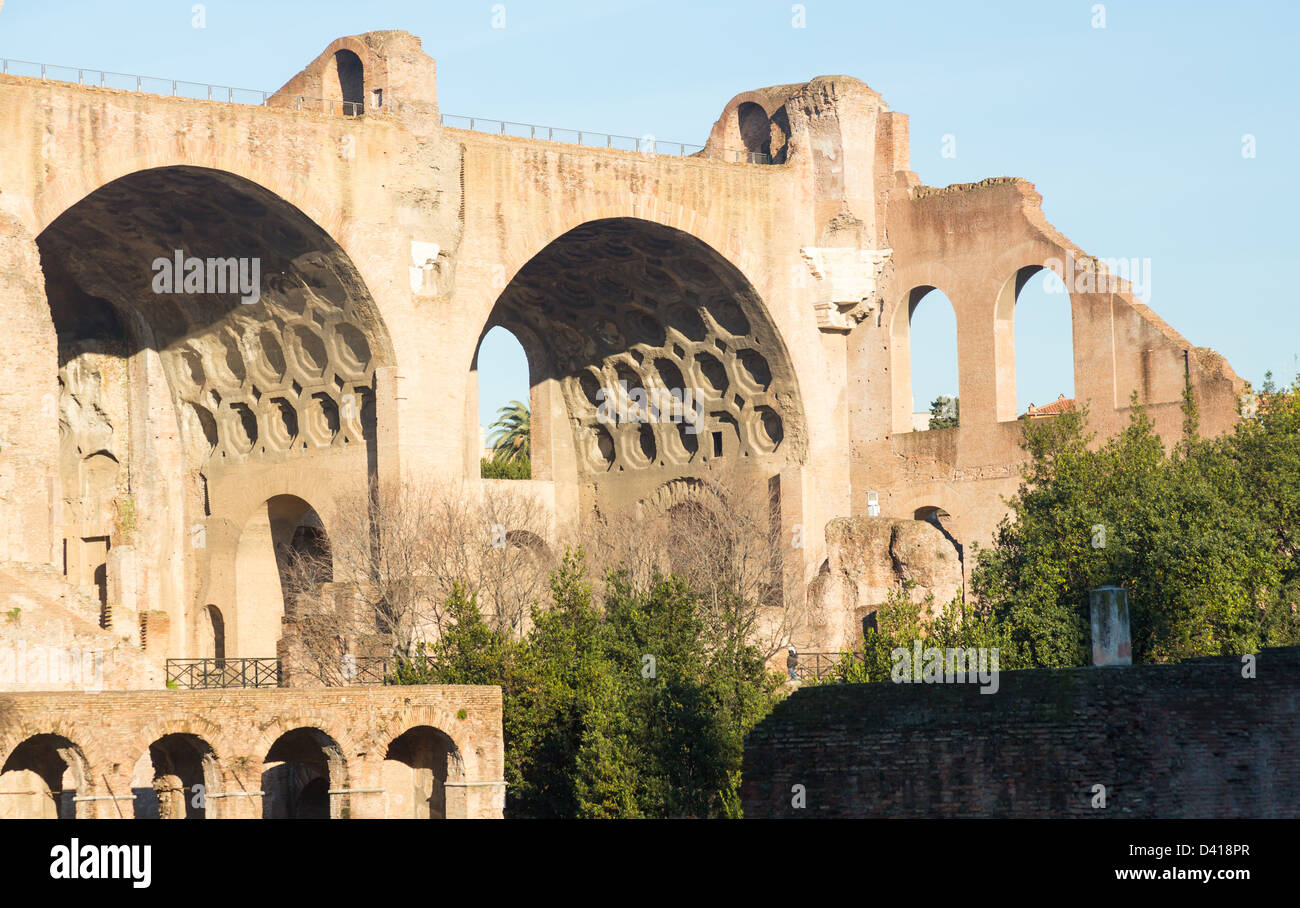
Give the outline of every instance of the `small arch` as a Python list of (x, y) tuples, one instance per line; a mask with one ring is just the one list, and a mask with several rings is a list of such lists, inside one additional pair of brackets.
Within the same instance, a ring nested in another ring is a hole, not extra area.
[(75, 819), (77, 815), (76, 797), (88, 795), (89, 772), (85, 757), (80, 748), (64, 736), (53, 734), (37, 734), (22, 741), (10, 754), (0, 769), (0, 818), (24, 818)]
[[(1053, 268), (1035, 264), (1020, 268), (1005, 283), (999, 293), (995, 313), (995, 362), (997, 417), (1000, 422), (1014, 420), (1034, 406), (1073, 401), (1075, 388), (1072, 301), (1065, 284)], [(1069, 356), (1061, 356), (1062, 338)]]
[[(944, 292), (931, 285), (921, 285), (910, 290), (898, 304), (891, 320), (891, 363), (894, 408), (893, 431), (898, 434), (959, 425), (960, 377), (957, 322), (955, 308)], [(922, 308), (923, 299), (932, 301)]]
[(204, 658), (225, 659), (225, 622), (221, 611), (216, 605), (208, 605), (202, 610), (199, 625), (199, 655)]
[(346, 763), (342, 748), (330, 735), (316, 727), (299, 727), (280, 735), (269, 749), (264, 762), (266, 767), (261, 777), (264, 818), (319, 819), (347, 817), (348, 812), (347, 796), (331, 796), (331, 790), (347, 788)]
[[(494, 428), (501, 417), (501, 410), (516, 401), (527, 402), (529, 414), (529, 432), (518, 453), (508, 459), (528, 458), (532, 476), (531, 464), (534, 459), (532, 423), (539, 401), (544, 403), (549, 399), (546, 391), (532, 376), (545, 374), (543, 369), (534, 369), (526, 348), (518, 335), (508, 327), (497, 323), (486, 331), (480, 342), (471, 367), (470, 384), (470, 399), (477, 398), (477, 433), (471, 437), (477, 438), (477, 460), (492, 462), (499, 457), (493, 447)], [(550, 462), (549, 450), (543, 450), (538, 462), (545, 464)]]
[(240, 536), (236, 551), (236, 605), (233, 617), (237, 656), (267, 659), (275, 654), (289, 597), (308, 587), (314, 588), (333, 579), (333, 564), (328, 534), (319, 513), (306, 501), (296, 496), (284, 494), (271, 497), (249, 517)]
[(382, 767), (383, 786), (389, 796), (389, 818), (443, 819), (448, 817), (447, 782), (461, 779), (463, 772), (462, 760), (454, 742), (447, 734), (431, 726), (424, 725), (410, 728), (389, 743)]
[(364, 110), (365, 90), (364, 66), (361, 59), (354, 51), (341, 49), (334, 54), (334, 68), (338, 83), (337, 88), (344, 105), (344, 114), (351, 116), (359, 115)]
[(946, 510), (938, 506), (923, 506), (915, 509), (913, 519), (929, 523), (939, 530), (955, 549), (960, 563), (964, 564), (964, 547), (960, 540), (955, 518)]
[(202, 819), (207, 816), (208, 794), (217, 792), (220, 778), (215, 755), (211, 746), (197, 735), (186, 733), (169, 733), (155, 740), (136, 764), (132, 781), (135, 817), (143, 819)]
[(765, 110), (759, 104), (752, 102), (743, 102), (737, 108), (737, 121), (741, 139), (746, 151), (752, 154), (759, 154), (770, 157), (771, 151), (771, 121)]

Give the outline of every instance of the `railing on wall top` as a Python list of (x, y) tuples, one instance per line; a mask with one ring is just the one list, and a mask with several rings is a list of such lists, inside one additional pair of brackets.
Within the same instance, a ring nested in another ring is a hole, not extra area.
[[(0, 73), (82, 85), (174, 97), (258, 106), (266, 106), (275, 93), (266, 91), (93, 69), (0, 58)], [(356, 117), (364, 113), (364, 104), (360, 102), (316, 98), (289, 95), (281, 99), (276, 105), (298, 110), (314, 110), (335, 116)]]
[(743, 163), (770, 164), (772, 159), (766, 154), (730, 149), (710, 149), (700, 145), (660, 140), (650, 135), (636, 137), (590, 131), (476, 117), (444, 114), (441, 119), (443, 126), (490, 134), (560, 142), (590, 147), (639, 152), (648, 155), (666, 155), (703, 158)]
[(273, 688), (280, 687), (280, 661), (273, 658), (190, 658), (186, 659), (167, 659), (165, 665), (168, 688), (189, 689)]
[[(258, 106), (273, 106), (352, 118), (364, 115), (364, 103), (288, 95), (270, 103), (276, 93), (272, 92), (93, 69), (0, 58), (0, 74), (11, 75), (174, 97)], [(770, 155), (734, 149), (708, 149), (704, 146), (656, 139), (651, 135), (637, 137), (476, 117), (442, 114), (441, 125), (492, 134), (545, 140), (582, 146), (640, 152), (644, 154), (695, 157), (736, 163), (771, 164)]]
[(859, 661), (861, 657), (859, 653), (827, 652), (805, 652), (797, 654), (797, 663), (794, 669), (794, 680), (803, 681), (820, 681), (832, 676), (846, 659)]

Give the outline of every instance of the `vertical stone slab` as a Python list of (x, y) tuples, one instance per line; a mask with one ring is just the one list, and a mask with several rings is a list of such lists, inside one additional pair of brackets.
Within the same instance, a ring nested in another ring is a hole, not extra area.
[(1104, 586), (1090, 591), (1091, 624), (1093, 664), (1097, 666), (1123, 666), (1132, 664), (1130, 623), (1127, 596), (1127, 592), (1120, 587)]

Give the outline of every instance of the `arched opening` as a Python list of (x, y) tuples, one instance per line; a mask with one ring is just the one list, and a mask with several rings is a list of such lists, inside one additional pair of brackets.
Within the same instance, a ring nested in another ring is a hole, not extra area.
[(225, 621), (220, 609), (214, 605), (209, 605), (202, 610), (199, 625), (199, 655), (204, 658), (225, 659)]
[(910, 291), (896, 309), (891, 325), (891, 356), (894, 379), (894, 431), (900, 433), (957, 427), (960, 423), (959, 369), (956, 314), (951, 302), (943, 292), (931, 286), (921, 286)]
[(303, 499), (290, 495), (280, 495), (270, 499), (250, 516), (240, 536), (236, 557), (236, 609), (234, 617), (238, 656), (249, 658), (270, 658), (276, 655), (288, 602), (292, 596), (312, 591), (333, 579), (333, 566), (328, 537), (319, 514)]
[(343, 102), (345, 116), (357, 116), (363, 113), (365, 93), (364, 66), (359, 56), (353, 51), (342, 49), (335, 53), (334, 60), (337, 79), (337, 90)]
[(523, 266), (503, 292), (486, 325), (511, 329), (528, 354), (533, 392), (532, 441), (535, 469), (546, 458), (554, 479), (587, 479), (596, 487), (632, 476), (667, 478), (726, 464), (773, 471), (803, 459), (802, 406), (789, 356), (753, 287), (733, 265), (706, 244), (684, 232), (635, 218), (590, 221), (554, 240)]
[(383, 786), (388, 796), (388, 818), (442, 819), (447, 817), (447, 782), (460, 776), (460, 757), (453, 741), (444, 733), (430, 726), (418, 726), (405, 732), (391, 742), (386, 752), (382, 769)]
[(997, 408), (999, 422), (1023, 417), (1039, 418), (1058, 414), (1074, 407), (1074, 370), (1072, 305), (1066, 286), (1054, 270), (1034, 265), (1022, 268), (1004, 285), (997, 303), (995, 334), (996, 340)]
[(753, 102), (744, 102), (737, 106), (737, 124), (742, 145), (753, 163), (784, 163), (790, 131), (787, 115), (783, 106), (770, 117), (761, 105)]
[(327, 733), (315, 728), (297, 728), (280, 736), (267, 753), (261, 779), (264, 818), (325, 819), (347, 816), (347, 799), (339, 796), (337, 803), (329, 791), (346, 788), (345, 763), (342, 749)]
[(88, 768), (80, 748), (63, 736), (51, 734), (39, 734), (25, 740), (13, 750), (0, 769), (0, 819), (32, 818), (61, 819), (75, 819), (77, 815), (76, 797), (88, 795)]
[[(228, 513), (249, 464), (272, 468), (294, 457), (348, 456), (346, 469), (362, 476), (375, 471), (375, 371), (393, 358), (375, 303), (345, 251), (309, 218), (278, 196), (239, 176), (210, 169), (182, 166), (140, 171), (110, 182), (66, 210), (36, 238), (58, 345), (57, 408), (51, 399), (49, 418), (59, 421), (62, 503), (54, 512), (70, 580), (107, 603), (119, 578), (110, 551), (126, 533), (133, 537), (137, 601), (183, 603), (182, 572), (169, 567), (198, 557), (213, 540), (203, 522), (210, 514)], [(198, 602), (173, 613), (183, 640), (194, 641)], [(141, 500), (185, 502), (184, 509), (136, 507)], [(219, 599), (234, 632), (234, 602)], [(32, 378), (56, 387), (55, 376)]]
[(770, 155), (771, 145), (771, 122), (763, 108), (757, 104), (750, 101), (738, 105), (737, 112), (740, 135), (746, 151), (766, 156)]
[(147, 754), (137, 761), (133, 774), (134, 816), (140, 819), (204, 819), (207, 815), (208, 795), (218, 791), (219, 777), (215, 756), (210, 745), (198, 736), (186, 733), (176, 733), (163, 736), (152, 743)]
[[(481, 340), (472, 365), (471, 378), (471, 397), (477, 395), (480, 460), (484, 462), (481, 471), (484, 478), (532, 478), (531, 420), (536, 408), (534, 397), (545, 399), (548, 389), (534, 385), (528, 355), (516, 335), (500, 325), (489, 329)], [(545, 454), (542, 462), (549, 462)]]

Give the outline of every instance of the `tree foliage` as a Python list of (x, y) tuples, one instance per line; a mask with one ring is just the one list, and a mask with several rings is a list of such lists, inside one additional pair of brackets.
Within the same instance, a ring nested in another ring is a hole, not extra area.
[(959, 398), (940, 396), (931, 402), (929, 410), (931, 414), (928, 425), (928, 429), (939, 429), (959, 426)]
[(495, 455), (492, 459), (482, 458), (480, 465), (480, 478), (491, 479), (524, 480), (532, 478), (531, 459), (527, 454), (511, 459)]
[(506, 406), (499, 408), (497, 417), (492, 426), (488, 441), (494, 452), (494, 459), (512, 461), (530, 456), (530, 412), (527, 405), (519, 401), (512, 401)]
[(1128, 590), (1135, 661), (1164, 662), (1206, 655), (1252, 652), (1263, 646), (1300, 642), (1296, 612), (1300, 593), (1296, 535), (1300, 504), (1300, 412), (1295, 391), (1279, 392), (1269, 384), (1260, 398), (1259, 418), (1243, 420), (1232, 433), (1211, 440), (1197, 437), (1198, 414), (1190, 392), (1184, 399), (1183, 438), (1167, 451), (1143, 407), (1134, 400), (1127, 429), (1097, 446), (1086, 430), (1086, 409), (1025, 424), (1025, 444), (1030, 456), (1019, 493), (1010, 501), (1012, 515), (999, 526), (992, 548), (979, 552), (972, 582), (977, 607), (992, 616), (1007, 640), (1003, 666), (1069, 666), (1089, 663), (1088, 590), (1109, 583)]
[(457, 588), (445, 607), (457, 619), (430, 649), (398, 665), (391, 679), (398, 683), (500, 684), (503, 688), (508, 816), (516, 817), (692, 817), (737, 815), (740, 759), (744, 734), (771, 708), (782, 682), (766, 669), (760, 652), (744, 642), (682, 578), (656, 573), (647, 581), (635, 581), (628, 571), (612, 571), (604, 585), (603, 609), (595, 602), (581, 549), (567, 553), (552, 575), (550, 603), (534, 611), (532, 628), (523, 639), (513, 640), (484, 621), (472, 596)]

